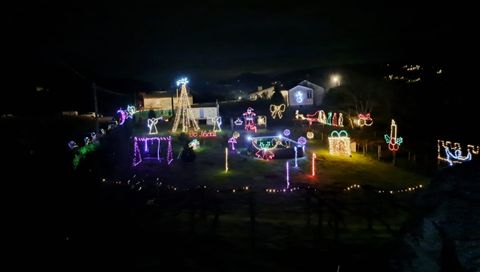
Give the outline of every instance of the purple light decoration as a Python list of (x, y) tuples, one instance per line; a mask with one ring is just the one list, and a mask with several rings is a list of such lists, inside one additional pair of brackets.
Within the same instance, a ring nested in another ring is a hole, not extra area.
[(285, 129), (283, 132), (283, 135), (287, 137), (288, 137), (291, 133), (289, 129)]
[(170, 136), (167, 137), (134, 137), (134, 151), (133, 166), (136, 166), (142, 162), (142, 156), (139, 147), (139, 142), (144, 142), (145, 144), (145, 151), (148, 152), (148, 146), (147, 146), (149, 141), (158, 141), (157, 152), (156, 160), (161, 161), (160, 154), (160, 147), (161, 141), (167, 141), (168, 143), (167, 154), (167, 164), (169, 165), (173, 162), (172, 143), (171, 145), (172, 137)]
[(289, 189), (290, 185), (289, 178), (289, 163), (287, 160), (286, 165), (286, 177), (287, 187), (285, 188)]
[(302, 136), (303, 137), (299, 137), (297, 142), (302, 145), (305, 145), (307, 142), (306, 138)]
[(78, 148), (78, 146), (73, 140), (69, 142), (68, 141), (68, 146), (70, 149), (71, 150), (76, 149), (74, 148)]
[(237, 149), (235, 149), (235, 144), (237, 144), (237, 142), (236, 137), (232, 136), (228, 141), (228, 143), (232, 144), (231, 145), (231, 148), (233, 151)]
[(123, 125), (125, 122), (127, 118), (128, 114), (124, 110), (120, 108), (120, 109), (117, 110), (117, 114), (121, 115), (120, 116), (119, 118), (120, 120), (119, 125)]

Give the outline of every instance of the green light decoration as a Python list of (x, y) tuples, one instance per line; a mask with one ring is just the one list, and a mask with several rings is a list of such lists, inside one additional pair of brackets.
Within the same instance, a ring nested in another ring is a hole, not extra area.
[(80, 147), (75, 155), (73, 159), (73, 168), (76, 169), (80, 163), (80, 161), (86, 158), (87, 154), (91, 153), (98, 149), (99, 145), (99, 143), (97, 142), (96, 142)]

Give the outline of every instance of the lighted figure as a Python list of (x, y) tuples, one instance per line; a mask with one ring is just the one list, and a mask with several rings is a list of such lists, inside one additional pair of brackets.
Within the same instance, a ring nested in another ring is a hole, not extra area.
[(102, 127), (100, 130), (100, 131), (102, 135), (105, 135), (105, 131)]
[(344, 126), (343, 123), (343, 114), (341, 113), (339, 113), (338, 121), (338, 125), (339, 127), (343, 127)]
[(304, 145), (302, 146), (306, 145), (307, 141), (307, 140), (306, 138), (302, 136), (303, 137), (299, 137), (297, 142), (301, 145)]
[(243, 123), (242, 119), (241, 121), (240, 118), (237, 118), (234, 122), (235, 125), (237, 126), (241, 126)]
[(234, 132), (232, 137), (228, 140), (228, 143), (232, 145), (231, 146), (232, 151), (236, 150), (235, 148), (235, 144), (237, 144), (237, 139), (240, 135), (238, 132)]
[(298, 92), (295, 93), (295, 99), (297, 103), (303, 103), (303, 98), (304, 100), (303, 95), (303, 93), (298, 91)]
[(90, 136), (92, 140), (92, 142), (97, 140), (97, 136), (95, 132), (91, 132)]
[(182, 127), (182, 132), (188, 132), (193, 125), (193, 130), (196, 131), (201, 130), (196, 120), (191, 108), (190, 102), (188, 98), (187, 90), (186, 86), (188, 82), (187, 78), (183, 78), (177, 81), (177, 86), (181, 85), (181, 90), (180, 95), (178, 99), (175, 114), (175, 118), (172, 130), (172, 132), (176, 132), (179, 125), (181, 121)]
[(399, 148), (403, 141), (402, 137), (398, 137), (397, 139), (397, 126), (394, 120), (392, 119), (391, 123), (391, 127), (390, 136), (386, 134), (384, 136), (386, 143), (388, 144), (389, 150), (394, 152), (398, 151)]
[(71, 150), (76, 149), (74, 148), (78, 148), (78, 145), (74, 142), (76, 141), (71, 140), (73, 141), (68, 142), (68, 146), (70, 149)]
[(373, 124), (373, 120), (370, 115), (370, 113), (362, 114), (361, 114), (362, 113), (358, 114), (358, 118), (357, 122), (358, 126), (362, 127), (365, 126), (371, 126)]
[(121, 108), (117, 110), (117, 114), (116, 115), (118, 118), (118, 123), (119, 125), (123, 125), (125, 122), (128, 116), (128, 113)]
[(198, 147), (199, 149), (200, 143), (197, 139), (193, 139), (188, 145), (188, 147), (193, 148), (191, 149), (196, 150)]
[(147, 125), (149, 129), (149, 134), (158, 134), (158, 131), (156, 126), (160, 117), (158, 118), (149, 118), (147, 121)]
[(222, 118), (219, 116), (215, 117), (213, 117), (212, 120), (213, 124), (213, 128), (212, 130), (216, 132), (218, 132), (222, 131), (221, 127), (222, 123)]
[(277, 116), (280, 119), (282, 119), (283, 115), (283, 111), (284, 113), (286, 109), (286, 105), (284, 104), (279, 105), (275, 105), (271, 104), (270, 106), (270, 110), (272, 118), (275, 119)]
[(337, 119), (337, 113), (335, 113), (337, 112), (333, 113), (332, 126), (338, 126)]
[(255, 123), (255, 119), (256, 113), (253, 112), (253, 108), (249, 107), (248, 107), (246, 112), (244, 113), (243, 114), (245, 122), (245, 130), (250, 131), (254, 131), (255, 133), (257, 132), (257, 128)]
[(328, 138), (329, 142), (329, 153), (333, 155), (343, 155), (350, 156), (351, 154), (350, 139), (348, 135), (347, 131), (343, 130), (339, 131), (332, 131), (330, 137)]
[(91, 140), (88, 136), (84, 138), (84, 144), (87, 145), (91, 143)]
[(318, 122), (324, 124), (326, 123), (326, 119), (325, 112), (322, 110), (316, 111), (315, 113), (311, 114), (306, 114), (306, 116), (305, 118), (303, 114), (299, 114), (297, 109), (296, 113), (296, 117), (297, 119), (306, 120), (309, 122), (309, 125), (312, 125), (313, 122)]
[(128, 114), (127, 118), (132, 119), (134, 114), (136, 113), (136, 109), (135, 106), (132, 106), (128, 105), (127, 108), (127, 114)]
[(310, 131), (309, 132), (308, 131), (306, 135), (308, 139), (313, 139), (314, 137), (314, 133)]
[[(460, 164), (466, 161), (472, 160), (472, 154), (478, 155), (480, 150), (480, 146), (476, 145), (476, 149), (474, 145), (467, 145), (467, 152), (466, 156), (462, 156), (462, 149), (460, 143), (454, 143), (453, 148), (450, 141), (438, 140), (438, 144), (437, 148), (438, 154), (437, 159), (448, 162), (451, 167), (454, 164)], [(443, 148), (446, 157), (442, 157), (441, 152), (441, 148)]]
[[(168, 165), (172, 164), (173, 159), (172, 142), (172, 136), (166, 137), (134, 137), (134, 147), (133, 162), (133, 166), (136, 166), (146, 159), (154, 159), (160, 162), (161, 161), (160, 154), (160, 145), (162, 141), (167, 141), (168, 143), (166, 160)], [(139, 143), (144, 143), (144, 153), (148, 153), (149, 151), (148, 145), (154, 143), (152, 142), (157, 142), (157, 145), (155, 157), (142, 156), (142, 152), (140, 150)]]
[(297, 111), (296, 109), (295, 114), (295, 118), (298, 119), (304, 120), (306, 119), (303, 114), (300, 114), (298, 109)]
[(266, 126), (267, 124), (267, 117), (265, 116), (258, 116), (257, 119), (257, 125), (262, 126)]
[(327, 125), (332, 125), (332, 112), (328, 112), (328, 116), (326, 122)]
[(289, 129), (285, 129), (283, 132), (283, 135), (287, 137), (288, 137), (291, 133)]

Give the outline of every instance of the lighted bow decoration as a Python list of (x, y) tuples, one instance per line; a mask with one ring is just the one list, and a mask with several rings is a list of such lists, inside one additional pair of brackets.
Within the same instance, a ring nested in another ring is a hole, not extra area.
[(270, 110), (272, 118), (275, 119), (277, 116), (280, 119), (282, 119), (283, 115), (283, 111), (284, 113), (286, 109), (286, 105), (285, 104), (277, 105), (271, 104), (270, 106)]
[(398, 150), (403, 141), (402, 137), (398, 137), (397, 139), (397, 126), (394, 120), (392, 119), (391, 123), (391, 127), (390, 136), (386, 134), (384, 136), (386, 143), (388, 144), (389, 150), (394, 152)]
[(157, 121), (161, 118), (149, 118), (147, 121), (147, 125), (149, 128), (149, 134), (158, 134), (158, 131), (156, 125), (159, 122)]
[(222, 131), (221, 127), (222, 123), (222, 119), (219, 115), (217, 118), (217, 116), (212, 118), (213, 125), (213, 129), (212, 130), (216, 132), (218, 132)]
[(373, 120), (370, 115), (370, 113), (365, 113), (367, 114), (358, 114), (358, 118), (359, 118), (357, 122), (360, 127), (367, 126), (371, 126), (373, 124)]

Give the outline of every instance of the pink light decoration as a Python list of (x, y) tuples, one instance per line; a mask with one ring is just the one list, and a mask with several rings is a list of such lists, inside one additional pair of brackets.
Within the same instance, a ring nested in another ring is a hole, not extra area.
[(245, 130), (250, 131), (254, 131), (255, 133), (257, 132), (257, 128), (254, 120), (255, 120), (256, 113), (252, 112), (254, 111), (253, 108), (249, 107), (248, 107), (246, 112), (244, 113), (243, 114), (245, 122)]
[(359, 113), (361, 114), (358, 114), (358, 124), (360, 127), (367, 126), (371, 126), (373, 124), (373, 120), (370, 115), (370, 113), (363, 114)]
[(286, 177), (287, 187), (285, 188), (289, 189), (290, 185), (289, 178), (289, 163), (287, 160), (286, 165)]
[(272, 160), (275, 156), (273, 152), (266, 148), (261, 148), (263, 149), (260, 149), (255, 153), (256, 157), (261, 158), (265, 160)]
[(235, 148), (235, 144), (237, 144), (237, 138), (239, 137), (239, 133), (238, 132), (234, 132), (233, 136), (228, 140), (228, 143), (231, 144), (231, 150), (233, 151), (237, 150)]
[(134, 137), (134, 151), (133, 166), (136, 166), (142, 162), (142, 157), (141, 152), (139, 146), (139, 142), (144, 142), (145, 146), (145, 151), (149, 152), (148, 151), (148, 146), (147, 146), (149, 141), (158, 141), (156, 159), (161, 162), (160, 153), (160, 145), (162, 141), (166, 141), (168, 142), (167, 153), (167, 158), (166, 158), (168, 166), (172, 163), (173, 159), (173, 154), (171, 140), (172, 142), (172, 137), (170, 136), (166, 136), (168, 137)]
[(401, 137), (397, 137), (397, 126), (394, 120), (392, 118), (391, 123), (391, 127), (390, 136), (386, 134), (384, 136), (385, 140), (388, 145), (390, 151), (394, 152), (398, 151), (398, 150), (400, 146), (403, 142), (403, 138)]
[(315, 163), (316, 155), (314, 152), (312, 155), (312, 176), (315, 176), (316, 175), (315, 168)]
[(189, 132), (189, 137), (192, 138), (213, 138), (217, 136), (216, 132), (214, 131), (203, 131), (199, 133), (195, 132)]

